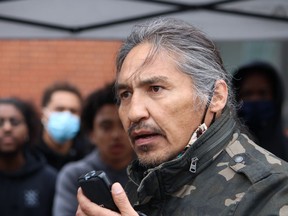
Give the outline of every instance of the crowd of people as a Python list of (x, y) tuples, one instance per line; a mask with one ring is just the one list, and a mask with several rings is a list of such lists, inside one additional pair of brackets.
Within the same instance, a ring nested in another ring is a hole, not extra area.
[(225, 70), (221, 57), (214, 43), (203, 33), (195, 27), (180, 20), (169, 18), (156, 18), (135, 27), (120, 49), (116, 61), (116, 70), (115, 81), (93, 91), (84, 98), (76, 85), (66, 82), (55, 82), (44, 90), (41, 103), (41, 115), (37, 113), (33, 104), (22, 99), (13, 97), (0, 99), (0, 196), (1, 216), (24, 216), (45, 215), (49, 216), (120, 215), (90, 201), (79, 187), (78, 178), (92, 170), (103, 170), (113, 183), (111, 190), (114, 201), (121, 215), (131, 216), (188, 215), (288, 215), (288, 141), (284, 131), (282, 112), (284, 97), (284, 86), (279, 72), (269, 62), (255, 61), (238, 67), (236, 71), (230, 73)]
[(37, 112), (35, 107), (30, 102), (14, 97), (0, 99), (0, 183), (1, 215), (10, 216), (41, 215), (46, 216), (75, 215), (78, 204), (77, 199), (78, 177), (92, 170), (104, 170), (113, 182), (119, 182), (124, 186), (129, 179), (125, 169), (135, 156), (118, 115), (114, 94), (114, 82), (94, 91), (84, 99), (76, 85), (66, 82), (56, 82), (46, 88), (43, 93), (41, 115)]

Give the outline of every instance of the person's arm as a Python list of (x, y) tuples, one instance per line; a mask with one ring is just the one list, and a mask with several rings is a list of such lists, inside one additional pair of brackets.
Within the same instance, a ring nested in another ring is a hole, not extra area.
[(77, 199), (77, 194), (78, 184), (77, 182), (78, 176), (74, 176), (76, 172), (74, 168), (72, 171), (69, 165), (67, 165), (59, 172), (56, 184), (56, 190), (54, 198), (53, 211), (53, 216), (74, 216), (77, 209), (78, 204)]
[(120, 212), (120, 214), (118, 213), (102, 207), (90, 201), (83, 193), (81, 188), (78, 189), (78, 193), (77, 196), (79, 204), (76, 216), (94, 216), (98, 215), (109, 216), (120, 216), (118, 215), (127, 216), (139, 216), (139, 215), (133, 208), (130, 203), (124, 190), (120, 184), (121, 183), (114, 183), (112, 186), (112, 190), (111, 190), (113, 198), (114, 201)]

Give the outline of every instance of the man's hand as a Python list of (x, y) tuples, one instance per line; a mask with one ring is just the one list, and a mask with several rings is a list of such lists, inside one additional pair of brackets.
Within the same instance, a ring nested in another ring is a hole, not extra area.
[[(119, 216), (120, 214), (116, 212), (109, 210), (111, 209), (104, 208), (90, 201), (83, 193), (81, 188), (79, 188), (78, 191), (77, 198), (79, 203), (78, 208), (76, 214), (76, 216), (103, 216)], [(120, 184), (115, 182), (112, 186), (112, 197), (122, 216), (138, 216), (138, 214), (133, 208), (130, 203), (124, 190)]]

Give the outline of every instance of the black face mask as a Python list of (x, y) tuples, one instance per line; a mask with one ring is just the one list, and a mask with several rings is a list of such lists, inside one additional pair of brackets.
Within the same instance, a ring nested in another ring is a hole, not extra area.
[(244, 120), (244, 121), (248, 127), (252, 128), (259, 127), (264, 127), (269, 125), (272, 121), (276, 115), (276, 107), (274, 102), (272, 101), (264, 100), (261, 100), (257, 101), (248, 101), (244, 102), (238, 113), (239, 117)]

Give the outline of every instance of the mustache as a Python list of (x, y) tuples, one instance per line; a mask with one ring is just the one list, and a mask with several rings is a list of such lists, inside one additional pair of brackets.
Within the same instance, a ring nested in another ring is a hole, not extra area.
[(164, 136), (166, 136), (165, 132), (159, 128), (152, 125), (146, 123), (142, 121), (143, 122), (133, 123), (128, 129), (128, 134), (130, 138), (130, 139), (134, 139), (132, 138), (132, 134), (135, 130), (139, 130), (143, 129), (148, 130), (152, 133), (158, 134)]

